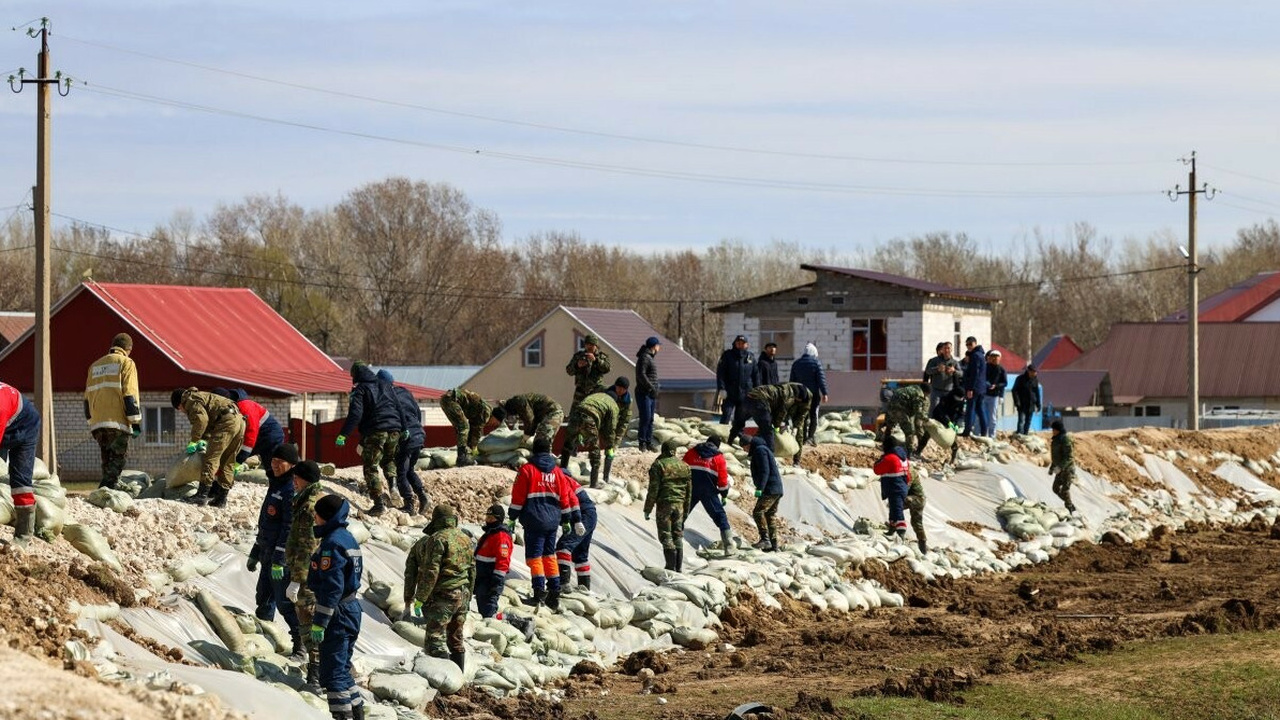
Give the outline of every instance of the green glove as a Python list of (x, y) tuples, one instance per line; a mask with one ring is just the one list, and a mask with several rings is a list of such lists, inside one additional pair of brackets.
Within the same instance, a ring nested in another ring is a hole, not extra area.
[(763, 494), (762, 490), (758, 489), (754, 491), (754, 497), (758, 498), (762, 497)]
[(208, 445), (206, 440), (200, 439), (197, 444), (198, 448), (198, 452), (202, 453), (207, 451)]
[(142, 432), (142, 428), (140, 424), (134, 423), (131, 427), (131, 437), (136, 438), (140, 436)]
[(567, 535), (571, 533), (571, 524), (567, 522), (561, 524), (562, 534)]
[(412, 605), (414, 614), (417, 618), (422, 616), (422, 608), (423, 602), (415, 600)]
[(615, 457), (616, 453), (616, 449), (611, 448), (606, 451), (606, 453), (607, 457), (611, 458)]
[(341, 447), (345, 446), (346, 436), (339, 434), (335, 440), (335, 444), (337, 447)]
[(190, 442), (186, 447), (186, 454), (189, 455), (197, 453), (199, 450), (199, 442)]
[(271, 567), (271, 576), (274, 581), (282, 581), (284, 578), (284, 568), (282, 565), (274, 564)]
[(310, 632), (311, 638), (314, 643), (319, 644), (323, 642), (325, 634), (325, 628), (314, 624), (311, 627)]
[(410, 434), (407, 430), (401, 433), (401, 440), (402, 442), (406, 442), (410, 439)]
[(244, 471), (246, 466), (241, 463), (233, 463), (232, 467), (233, 471), (233, 477), (238, 477), (239, 474)]
[(517, 524), (515, 520), (510, 520), (507, 524), (509, 532), (514, 534), (516, 528), (516, 524)]

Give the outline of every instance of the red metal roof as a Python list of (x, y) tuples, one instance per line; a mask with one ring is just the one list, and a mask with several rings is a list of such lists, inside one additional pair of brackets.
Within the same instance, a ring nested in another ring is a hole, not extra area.
[(1032, 364), (1040, 371), (1061, 369), (1067, 366), (1084, 353), (1069, 335), (1060, 334), (1052, 337), (1033, 356)]
[[(1241, 322), (1268, 305), (1280, 299), (1280, 272), (1272, 271), (1258, 274), (1199, 302), (1199, 320), (1206, 323), (1229, 322)], [(1184, 307), (1177, 312), (1162, 319), (1162, 322), (1187, 322), (1187, 309)]]
[(1023, 357), (1004, 346), (993, 342), (991, 346), (990, 350), (999, 350), (1001, 359), (1001, 365), (1010, 376), (1010, 386), (1012, 382), (1012, 376), (1023, 371), (1026, 366), (1026, 361)]
[(816, 265), (802, 264), (801, 268), (809, 271), (841, 274), (862, 279), (906, 288), (929, 294), (992, 303), (999, 302), (999, 298), (993, 296), (908, 277), (867, 270)]
[(15, 341), (34, 325), (34, 313), (22, 312), (0, 312), (0, 348)]
[(660, 337), (662, 348), (655, 361), (662, 382), (704, 382), (714, 389), (715, 383), (715, 374), (673, 341), (665, 337), (633, 310), (617, 310), (588, 308), (564, 307), (565, 311), (584, 325), (588, 332), (596, 334), (614, 353), (634, 367), (636, 354), (650, 336)]
[[(1100, 346), (1083, 355), (1068, 367), (1072, 370), (1108, 370), (1115, 398), (1155, 397), (1187, 397), (1187, 325), (1178, 323), (1156, 322), (1151, 323), (1123, 323), (1112, 326), (1107, 338)], [(1200, 396), (1219, 398), (1280, 397), (1280, 375), (1273, 367), (1280, 352), (1280, 323), (1258, 322), (1254, 323), (1207, 323), (1200, 326)]]

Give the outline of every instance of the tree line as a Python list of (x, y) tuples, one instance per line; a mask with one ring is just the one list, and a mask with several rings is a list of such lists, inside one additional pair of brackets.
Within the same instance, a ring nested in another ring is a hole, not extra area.
[[(249, 287), (326, 352), (382, 364), (482, 364), (557, 304), (634, 309), (669, 338), (680, 338), (695, 357), (712, 365), (723, 348), (721, 317), (709, 309), (720, 304), (801, 284), (811, 279), (800, 263), (852, 266), (904, 275), (1000, 297), (993, 321), (994, 341), (1021, 353), (1056, 334), (1069, 333), (1086, 349), (1101, 342), (1113, 322), (1157, 320), (1185, 306), (1185, 266), (1176, 237), (1159, 231), (1142, 239), (1101, 237), (1089, 224), (1077, 223), (1062, 240), (1034, 232), (1013, 252), (990, 251), (965, 233), (931, 233), (893, 240), (873, 248), (816, 249), (778, 239), (764, 246), (723, 239), (702, 249), (647, 253), (590, 241), (572, 232), (542, 231), (514, 241), (503, 240), (500, 219), (451, 185), (394, 177), (355, 188), (333, 207), (308, 210), (280, 195), (251, 197), (218, 208), (201, 220), (181, 211), (146, 234), (133, 235), (76, 222), (53, 232), (54, 297), (69, 291), (86, 276), (105, 282)], [(1239, 230), (1232, 243), (1202, 256), (1202, 298), (1263, 270), (1280, 269), (1280, 224), (1272, 220)], [(0, 310), (31, 310), (34, 272), (33, 231), (27, 214), (16, 214), (0, 230)]]

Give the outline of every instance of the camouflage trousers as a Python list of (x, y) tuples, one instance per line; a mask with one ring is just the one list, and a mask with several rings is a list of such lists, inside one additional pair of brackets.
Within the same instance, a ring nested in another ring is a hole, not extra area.
[(564, 417), (563, 412), (554, 412), (546, 415), (539, 421), (533, 433), (535, 440), (539, 438), (545, 438), (550, 442), (554, 442), (554, 439), (560, 428)]
[(1052, 487), (1053, 491), (1063, 502), (1068, 511), (1075, 512), (1075, 507), (1071, 499), (1070, 489), (1075, 479), (1075, 468), (1072, 464), (1056, 473)]
[(204, 486), (215, 484), (225, 490), (230, 490), (234, 484), (234, 470), (237, 456), (242, 446), (245, 427), (242, 415), (228, 413), (220, 418), (206, 433), (204, 438), (208, 446), (204, 454), (200, 484)]
[(926, 501), (919, 479), (913, 479), (909, 486), (908, 493), (904, 505), (909, 512), (911, 525), (918, 541), (927, 541), (924, 526), (924, 513)]
[(483, 430), (489, 419), (487, 416), (482, 417), (478, 412), (467, 413), (459, 402), (448, 394), (440, 399), (440, 407), (455, 430), (457, 446), (467, 448), (474, 452), (477, 447)]
[(763, 495), (756, 499), (756, 503), (752, 511), (752, 517), (755, 522), (762, 541), (767, 539), (776, 544), (777, 534), (777, 527), (775, 518), (782, 495)]
[(470, 594), (465, 588), (435, 593), (422, 608), (423, 625), (425, 632), (424, 648), (427, 654), (436, 657), (447, 657), (450, 652), (457, 653), (464, 652), (463, 629), (470, 601)]
[(601, 450), (612, 442), (613, 428), (605, 428), (603, 432), (596, 417), (585, 410), (579, 409), (570, 413), (565, 436), (565, 450), (572, 455), (582, 448), (587, 448), (590, 462), (598, 467), (601, 457)]
[(304, 578), (297, 599), (293, 602), (299, 623), (300, 640), (307, 653), (310, 664), (319, 662), (319, 645), (312, 640), (309, 632), (315, 613), (315, 597), (311, 590), (306, 587)]
[(660, 503), (656, 507), (656, 518), (657, 534), (664, 550), (675, 550), (682, 546), (684, 526), (684, 519), (686, 515), (686, 509), (684, 505), (676, 505)]
[(115, 487), (126, 464), (128, 445), (130, 433), (118, 429), (108, 428), (99, 428), (90, 432), (100, 446), (101, 454), (102, 477), (99, 486)]
[(915, 450), (911, 445), (912, 438), (916, 438), (918, 443), (927, 437), (927, 414), (922, 406), (926, 403), (922, 403), (918, 413), (915, 408), (907, 409), (891, 404), (886, 413), (885, 417), (884, 436), (887, 437), (891, 435), (895, 427), (901, 427), (909, 450)]
[(394, 486), (397, 475), (396, 457), (401, 433), (394, 431), (376, 431), (362, 438), (361, 447), (363, 474), (369, 496), (375, 500), (381, 498), (386, 487), (383, 478), (384, 474), (388, 485)]

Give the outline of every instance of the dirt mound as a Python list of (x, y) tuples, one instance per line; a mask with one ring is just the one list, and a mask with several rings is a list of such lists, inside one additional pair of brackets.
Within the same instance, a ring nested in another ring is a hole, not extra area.
[(847, 445), (823, 444), (813, 447), (807, 447), (803, 449), (800, 466), (806, 470), (818, 473), (828, 478), (834, 477), (840, 474), (843, 467), (871, 467), (881, 454), (873, 449)]
[(919, 699), (941, 703), (964, 704), (964, 698), (959, 694), (975, 685), (975, 679), (972, 672), (951, 667), (930, 670), (921, 667), (913, 675), (896, 678), (887, 678), (879, 685), (854, 693), (854, 697), (895, 697)]
[(650, 669), (656, 674), (667, 673), (670, 669), (670, 664), (665, 656), (649, 649), (645, 649), (627, 656), (621, 666), (622, 672), (628, 675), (636, 675), (643, 669)]
[(1280, 620), (1275, 611), (1262, 612), (1253, 601), (1232, 597), (1218, 608), (1210, 611), (1184, 615), (1180, 620), (1170, 625), (1166, 633), (1172, 636), (1192, 635), (1269, 630), (1280, 626)]

